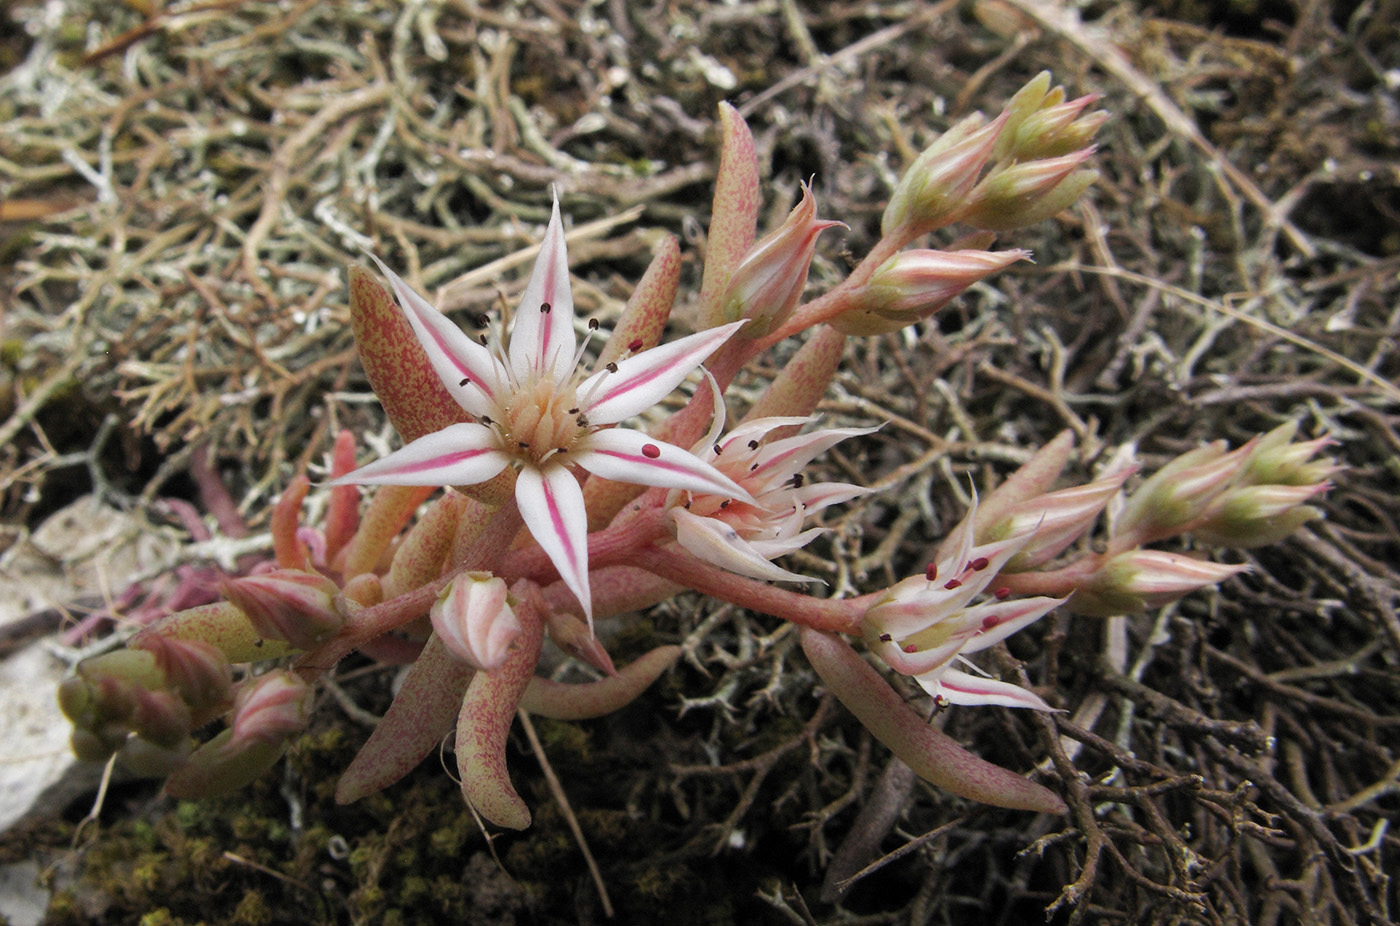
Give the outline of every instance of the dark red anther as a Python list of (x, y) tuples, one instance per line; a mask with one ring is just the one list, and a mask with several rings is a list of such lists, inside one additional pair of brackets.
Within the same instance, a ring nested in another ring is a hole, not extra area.
[(926, 565), (925, 576), (927, 581), (932, 582), (938, 577), (937, 563), (931, 562)]
[(951, 579), (945, 584), (944, 588), (950, 590), (959, 588), (962, 584), (959, 580), (955, 579)]
[(644, 456), (650, 459), (657, 459), (661, 453), (660, 449), (657, 445), (651, 444), (644, 444), (642, 448), (642, 452)]
[(1011, 594), (1011, 588), (1004, 586), (994, 590), (994, 597), (998, 600), (1006, 600)]
[(892, 642), (892, 636), (888, 633), (881, 633), (879, 636), (879, 640), (882, 642)]
[(719, 507), (722, 510), (726, 509), (732, 502), (732, 499), (726, 499), (721, 501)]
[(903, 645), (903, 651), (907, 654), (913, 654), (917, 652), (917, 646), (911, 643)]
[(1001, 622), (999, 618), (995, 616), (988, 616), (983, 619), (981, 629), (984, 632), (996, 627)]
[(644, 345), (642, 339), (635, 339), (628, 344), (628, 348), (629, 352), (636, 352), (641, 351)]
[(969, 568), (975, 571), (980, 571), (986, 569), (989, 564), (989, 560), (985, 557), (978, 557), (969, 563)]
[(465, 377), (459, 382), (459, 386), (463, 387), (471, 383), (470, 377)]

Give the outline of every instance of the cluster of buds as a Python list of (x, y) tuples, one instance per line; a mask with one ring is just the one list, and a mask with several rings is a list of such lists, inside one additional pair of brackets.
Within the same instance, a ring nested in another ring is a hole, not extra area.
[(227, 710), (233, 694), (231, 665), (223, 652), (210, 643), (150, 634), (129, 647), (86, 660), (59, 688), (59, 704), (74, 726), (72, 745), (77, 757), (98, 762), (119, 751), (126, 766), (146, 774), (165, 775), (176, 768), (190, 751), (192, 731)]
[(1108, 116), (1102, 111), (1085, 112), (1099, 99), (1094, 94), (1067, 101), (1063, 87), (1052, 88), (1049, 72), (1044, 72), (1021, 89), (998, 117), (989, 121), (979, 114), (970, 115), (952, 127), (919, 156), (893, 192), (881, 222), (884, 235), (913, 238), (956, 221), (991, 231), (1004, 231), (1039, 222), (1070, 206), (1097, 178), (1097, 172), (1085, 167), (1095, 150), (1091, 141)]
[[(634, 699), (680, 656), (679, 646), (658, 646), (619, 669), (593, 633), (594, 620), (641, 610), (687, 589), (800, 625), (802, 646), (821, 679), (879, 739), (928, 780), (977, 801), (1055, 813), (1064, 806), (1046, 787), (984, 762), (935, 730), (845, 638), (858, 638), (895, 673), (912, 678), (935, 703), (1050, 709), (1050, 701), (1022, 687), (963, 670), (966, 660), (1064, 604), (1091, 614), (1146, 608), (1232, 575), (1238, 569), (1144, 547), (1187, 531), (1208, 542), (1247, 545), (1279, 538), (1316, 514), (1305, 502), (1325, 490), (1333, 466), (1313, 459), (1326, 440), (1298, 443), (1284, 427), (1232, 453), (1215, 444), (1177, 460), (1129, 495), (1100, 554), (1081, 543), (1137, 470), (1125, 464), (1080, 487), (1053, 488), (1073, 449), (1068, 434), (1055, 439), (963, 518), (922, 573), (854, 599), (823, 598), (805, 591), (816, 579), (777, 561), (823, 534), (822, 513), (872, 491), (868, 486), (807, 480), (805, 471), (822, 453), (876, 428), (815, 428), (813, 414), (837, 371), (848, 335), (890, 332), (926, 318), (975, 282), (1029, 256), (1024, 250), (987, 251), (991, 234), (1039, 220), (1070, 204), (1092, 181), (1092, 137), (1104, 118), (1088, 96), (1070, 100), (1042, 74), (991, 121), (976, 115), (956, 125), (915, 161), (893, 191), (880, 240), (842, 283), (804, 303), (819, 234), (842, 223), (821, 219), (810, 188), (778, 230), (759, 239), (759, 166), (750, 132), (733, 107), (721, 107), (721, 162), (697, 308), (702, 330), (668, 342), (662, 336), (680, 287), (679, 245), (667, 238), (610, 333), (575, 318), (562, 216), (557, 197), (508, 333), (483, 318), (468, 333), (375, 257), (386, 286), (362, 266), (350, 270), (350, 311), (362, 367), (404, 445), (358, 467), (353, 436), (340, 433), (331, 456), (324, 519), (319, 529), (301, 525), (308, 478), (297, 475), (270, 515), (275, 560), (220, 585), (223, 601), (179, 612), (144, 630), (129, 647), (82, 663), (60, 693), (79, 756), (99, 760), (115, 754), (148, 771), (167, 774), (172, 793), (195, 796), (237, 788), (273, 763), (310, 718), (316, 680), (350, 652), (412, 663), (389, 710), (337, 784), (337, 799), (350, 802), (395, 783), (453, 732), (463, 797), (490, 823), (520, 829), (531, 820), (506, 771), (506, 741), (518, 709), (566, 720), (600, 716)], [(807, 334), (739, 424), (726, 430), (725, 394), (741, 370), (781, 340)], [(591, 681), (567, 684), (535, 674), (546, 638), (595, 674)], [(632, 423), (699, 372), (703, 382), (680, 410), (648, 429)], [(911, 248), (918, 236), (958, 221), (977, 231), (952, 251)], [(222, 714), (228, 728), (200, 745), (191, 733)]]

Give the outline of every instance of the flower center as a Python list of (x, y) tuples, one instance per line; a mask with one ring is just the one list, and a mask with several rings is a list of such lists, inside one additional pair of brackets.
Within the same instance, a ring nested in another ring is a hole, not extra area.
[(570, 452), (588, 426), (579, 412), (575, 388), (572, 384), (560, 385), (548, 377), (541, 377), (533, 383), (517, 390), (512, 394), (506, 412), (506, 420), (500, 423), (507, 448), (540, 464), (557, 452)]

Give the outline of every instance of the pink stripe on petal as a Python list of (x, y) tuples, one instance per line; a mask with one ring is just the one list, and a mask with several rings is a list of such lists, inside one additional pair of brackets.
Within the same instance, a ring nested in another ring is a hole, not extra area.
[(573, 455), (573, 461), (591, 473), (615, 481), (725, 496), (749, 503), (755, 501), (742, 487), (709, 464), (683, 449), (631, 429), (618, 428), (594, 432), (586, 437), (580, 450)]
[[(369, 255), (388, 280), (397, 299), (437, 375), (454, 399), (465, 409), (478, 417), (495, 413), (503, 371), (487, 349), (474, 341), (454, 323), (435, 308), (375, 256)], [(463, 379), (471, 379), (472, 386), (463, 386)]]
[(510, 462), (510, 457), (498, 448), (496, 435), (489, 429), (473, 423), (461, 423), (423, 436), (388, 455), (332, 481), (331, 485), (356, 484), (401, 485), (468, 485), (486, 481), (501, 472)]
[(741, 323), (733, 323), (679, 339), (620, 361), (615, 372), (599, 371), (579, 385), (578, 394), (584, 398), (584, 415), (595, 424), (613, 424), (633, 416), (653, 406), (675, 389), (684, 379), (737, 330)]
[(571, 376), (575, 345), (573, 326), (574, 314), (567, 260), (567, 253), (557, 197), (529, 280), (522, 294), (510, 336), (509, 352), (510, 364), (518, 381), (525, 381), (534, 376), (547, 376), (561, 382)]
[(582, 490), (572, 473), (562, 465), (546, 466), (544, 472), (532, 466), (522, 467), (516, 485), (516, 501), (526, 527), (558, 571), (562, 580), (576, 596), (589, 620), (591, 630), (592, 606), (587, 560), (587, 517)]
[[(941, 694), (953, 703), (970, 706), (1001, 706), (1050, 711), (1055, 710), (1036, 694), (1013, 684), (992, 679), (984, 679), (958, 670), (948, 669), (931, 685), (923, 686), (933, 694)], [(933, 689), (934, 685), (941, 690), (936, 693)]]

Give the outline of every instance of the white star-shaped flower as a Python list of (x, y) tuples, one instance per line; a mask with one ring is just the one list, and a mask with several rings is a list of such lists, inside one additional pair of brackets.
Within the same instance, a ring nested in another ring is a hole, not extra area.
[(475, 341), (375, 257), (442, 384), (475, 421), (450, 425), (338, 479), (332, 484), (469, 485), (488, 481), (510, 466), (518, 467), (515, 496), (524, 523), (592, 620), (587, 552), (587, 514), (575, 467), (609, 480), (730, 497), (751, 503), (752, 497), (734, 481), (688, 451), (631, 429), (611, 427), (657, 404), (733, 334), (741, 323), (720, 326), (647, 350), (638, 350), (584, 378), (578, 369), (582, 354), (574, 332), (574, 311), (562, 224), (557, 199), (539, 253), (513, 323), (506, 352)]

